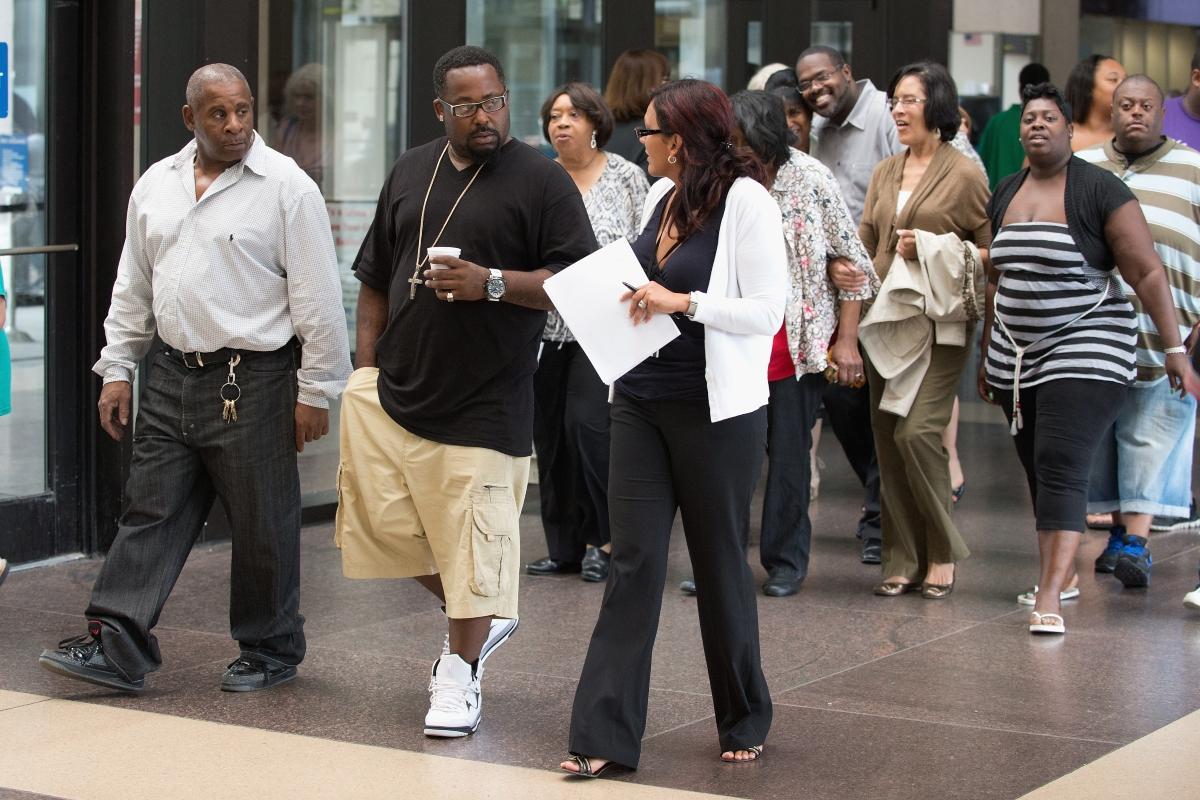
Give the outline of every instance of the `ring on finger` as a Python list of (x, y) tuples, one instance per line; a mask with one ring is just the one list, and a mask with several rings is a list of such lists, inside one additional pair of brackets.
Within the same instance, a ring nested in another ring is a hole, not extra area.
[(454, 296), (453, 291), (446, 291), (446, 301), (453, 303), (455, 299)]
[(640, 309), (645, 310), (647, 307), (647, 302), (643, 299), (638, 301), (637, 306)]

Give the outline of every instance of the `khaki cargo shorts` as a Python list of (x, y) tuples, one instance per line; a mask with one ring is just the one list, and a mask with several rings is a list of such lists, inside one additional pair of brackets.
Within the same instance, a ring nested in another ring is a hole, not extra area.
[(513, 618), (518, 615), (518, 577), (520, 569), (519, 514), (527, 490), (530, 457), (513, 457), (490, 449), (440, 444), (417, 436), (400, 427), (381, 407), (377, 390), (378, 368), (361, 368), (352, 374), (342, 398), (340, 422), (341, 457), (337, 481), (339, 503), (335, 527), (335, 544), (341, 549), (344, 576), (360, 579), (409, 577), (441, 574), (448, 617), (460, 619), (490, 616)]

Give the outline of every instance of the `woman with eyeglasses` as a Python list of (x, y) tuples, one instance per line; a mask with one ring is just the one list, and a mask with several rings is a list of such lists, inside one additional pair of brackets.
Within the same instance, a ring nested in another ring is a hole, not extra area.
[(645, 283), (626, 293), (632, 325), (669, 313), (679, 328), (679, 336), (615, 382), (611, 416), (609, 504), (613, 554), (607, 588), (575, 696), (569, 746), (572, 755), (560, 768), (580, 777), (596, 777), (616, 765), (637, 768), (645, 726), (651, 668), (674, 518), (680, 512), (697, 587), (697, 605), (722, 761), (745, 763), (758, 759), (772, 720), (772, 705), (761, 667), (755, 591), (746, 556), (752, 498), (762, 464), (766, 440), (767, 369), (787, 296), (787, 258), (778, 206), (764, 187), (764, 166), (746, 149), (732, 145), (734, 119), (729, 99), (713, 84), (691, 79), (667, 83), (655, 90), (639, 135), (646, 149), (651, 174), (660, 177), (647, 197), (634, 250), (646, 274)]
[[(868, 356), (867, 374), (871, 395), (871, 415), (881, 479), (882, 539), (882, 582), (873, 589), (878, 596), (896, 596), (919, 589), (924, 598), (934, 600), (949, 597), (955, 582), (955, 564), (970, 554), (951, 517), (952, 495), (947, 453), (942, 444), (942, 434), (950, 421), (957, 387), (969, 355), (970, 323), (961, 323), (968, 326), (961, 341), (946, 330), (943, 344), (935, 340), (928, 346), (928, 367), (916, 390), (910, 409), (904, 416), (880, 408), (889, 384)], [(899, 69), (887, 89), (888, 103), (904, 150), (880, 163), (872, 174), (859, 233), (884, 284), (897, 254), (907, 260), (917, 259), (916, 230), (938, 235), (950, 233), (976, 245), (984, 258), (992, 236), (985, 210), (988, 198), (987, 181), (978, 168), (950, 144), (960, 127), (956, 86), (943, 65), (921, 61)]]
[[(608, 578), (610, 546), (607, 497), (609, 446), (608, 390), (558, 312), (549, 310), (534, 385), (535, 414), (534, 435), (539, 481), (539, 504), (549, 555), (525, 566), (530, 575), (578, 573), (585, 582), (602, 582)], [(645, 173), (627, 159), (605, 150), (613, 129), (613, 118), (602, 97), (587, 84), (574, 82), (555, 88), (541, 108), (543, 134), (557, 153), (556, 161), (564, 167), (581, 193), (598, 245), (603, 247), (622, 237), (632, 242), (640, 231), (641, 209), (649, 187)]]

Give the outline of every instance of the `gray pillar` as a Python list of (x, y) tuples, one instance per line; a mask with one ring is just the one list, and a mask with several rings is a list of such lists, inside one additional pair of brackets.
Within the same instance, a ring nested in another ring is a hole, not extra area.
[(1064, 86), (1069, 72), (1079, 60), (1079, 46), (1080, 0), (1043, 0), (1041, 6), (1041, 31), (1043, 63), (1049, 71), (1053, 83), (1060, 88)]

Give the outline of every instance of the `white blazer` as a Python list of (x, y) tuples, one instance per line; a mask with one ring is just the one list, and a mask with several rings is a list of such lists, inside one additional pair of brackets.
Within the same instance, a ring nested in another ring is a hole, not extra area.
[[(788, 263), (779, 207), (766, 189), (755, 180), (745, 177), (736, 179), (729, 190), (719, 230), (717, 245), (708, 290), (694, 293), (697, 306), (695, 320), (705, 326), (706, 377), (711, 422), (716, 422), (753, 411), (767, 404), (769, 395), (767, 376), (773, 338), (782, 325), (788, 289)], [(653, 184), (644, 204), (641, 225), (643, 231), (660, 200), (673, 188), (673, 181), (663, 178)]]

